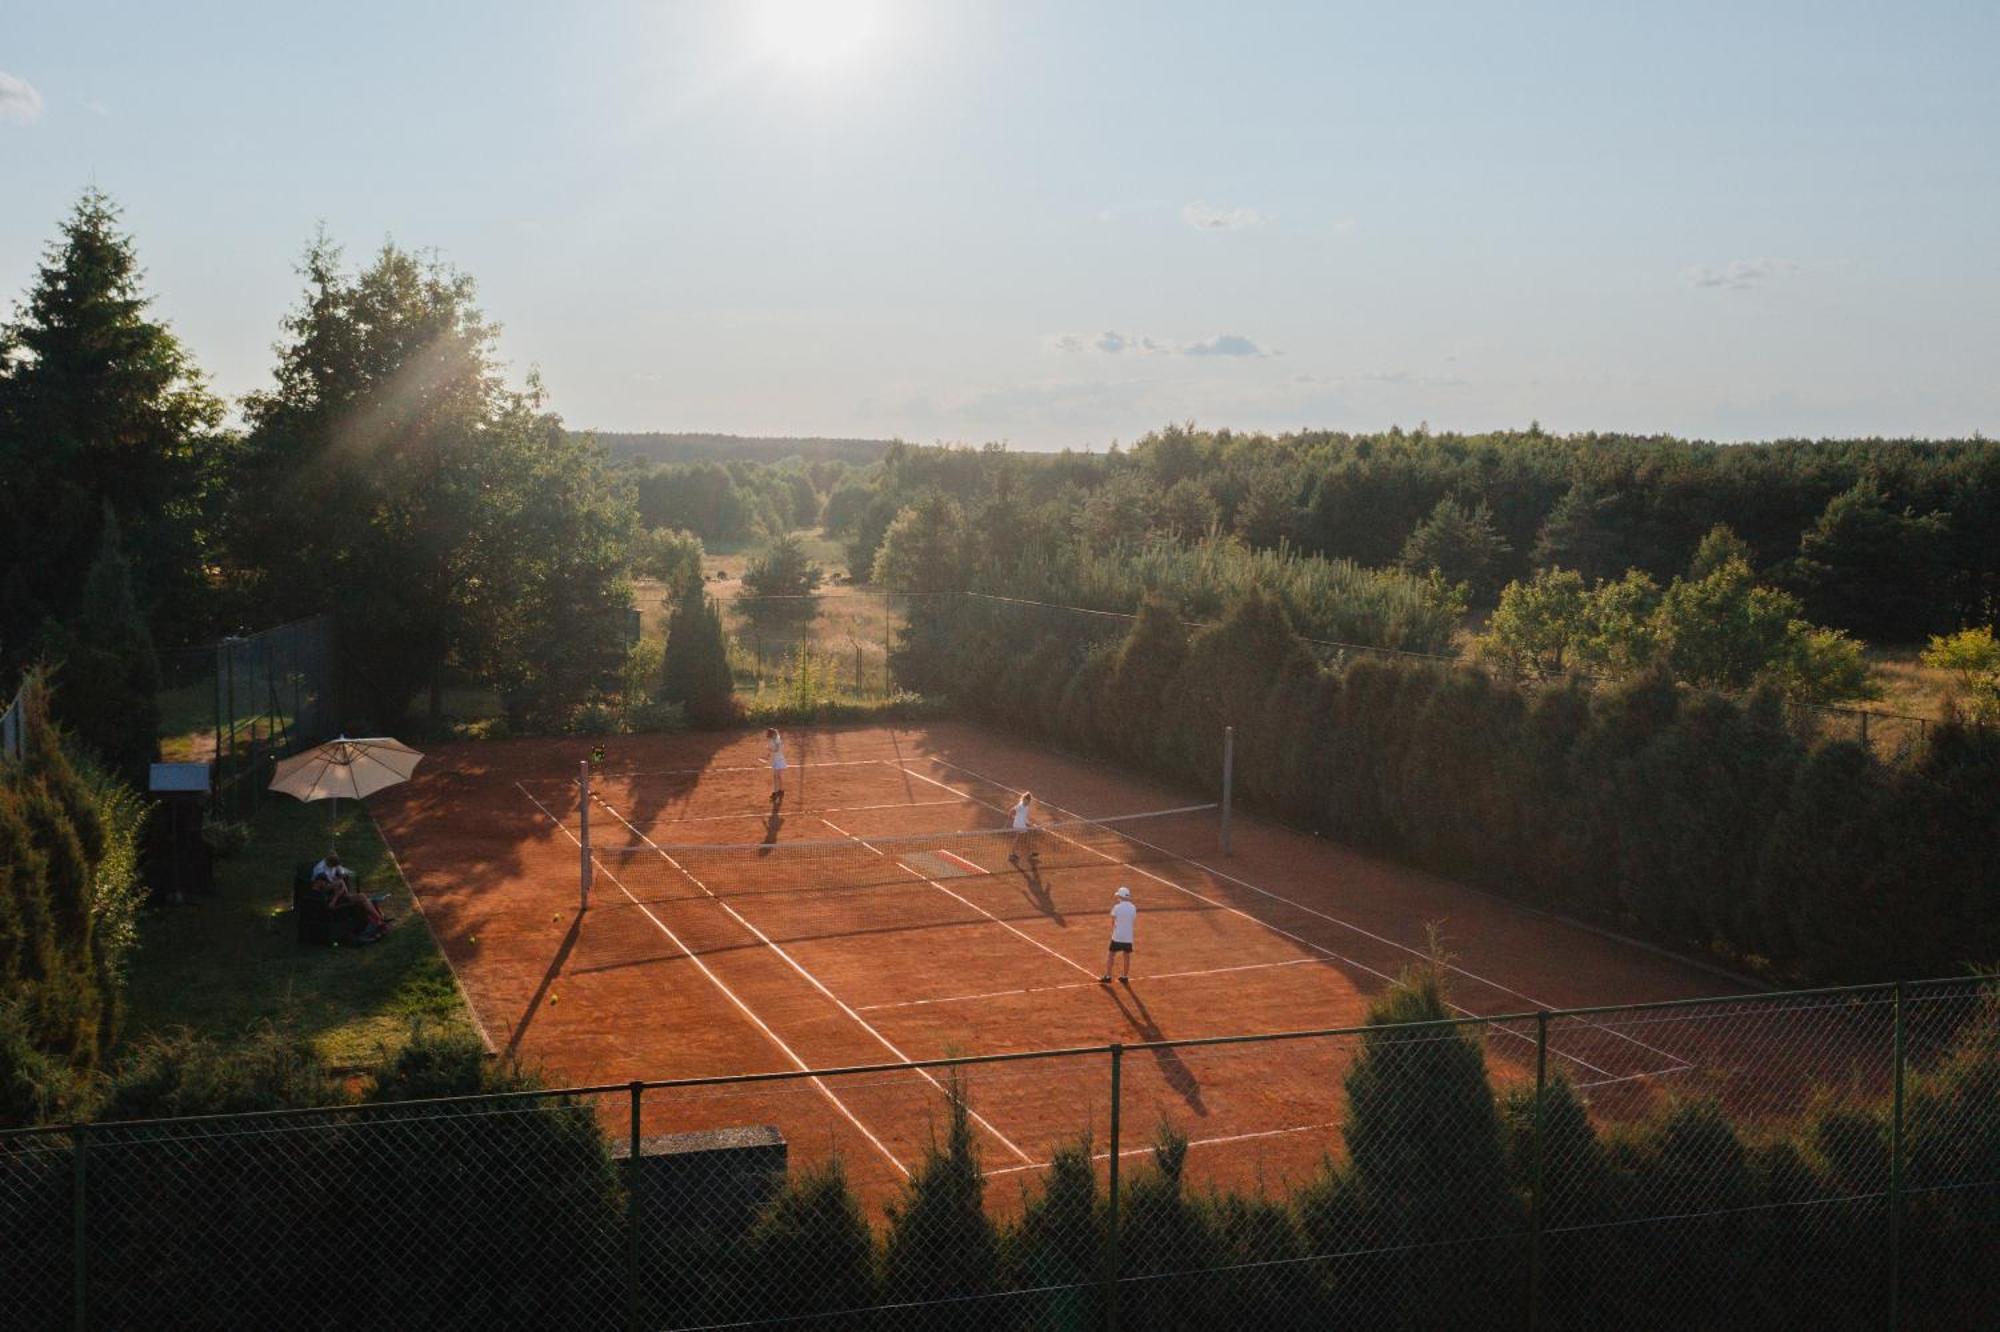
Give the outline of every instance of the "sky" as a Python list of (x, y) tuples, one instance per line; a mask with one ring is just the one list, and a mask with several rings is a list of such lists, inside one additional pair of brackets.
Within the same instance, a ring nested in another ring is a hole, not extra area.
[(2000, 435), (2000, 4), (1974, 3), (1341, 3), (839, 0), (708, 3), (68, 3), (0, 8), (0, 308), (13, 308), (77, 193), (94, 183), (122, 206), (162, 315), (226, 396), (267, 386), (303, 248), (322, 224), (356, 265), (386, 241), (435, 252), (474, 277), (512, 374), (539, 368), (555, 408), (575, 428), (881, 437), (1100, 449), (1178, 420), (1212, 427), (1617, 430), (1733, 440), (1797, 435)]

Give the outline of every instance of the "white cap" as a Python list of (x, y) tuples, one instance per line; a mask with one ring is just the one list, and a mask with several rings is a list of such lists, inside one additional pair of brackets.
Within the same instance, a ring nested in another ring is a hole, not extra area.
[(1116, 891), (1116, 896), (1120, 898), (1129, 898), (1131, 895), (1129, 887), (1121, 884)]

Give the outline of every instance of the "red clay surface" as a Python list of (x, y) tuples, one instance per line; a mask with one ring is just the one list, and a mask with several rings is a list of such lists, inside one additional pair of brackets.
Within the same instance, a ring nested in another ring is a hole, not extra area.
[[(1730, 994), (1741, 989), (1712, 972), (1239, 813), (1226, 861), (1212, 811), (1151, 820), (1129, 837), (1045, 838), (1039, 875), (1007, 865), (1008, 838), (953, 840), (955, 831), (999, 828), (1017, 791), (1034, 790), (1048, 819), (1113, 816), (1188, 804), (1187, 795), (963, 724), (792, 731), (788, 798), (773, 819), (761, 734), (618, 738), (594, 770), (590, 811), (595, 888), (581, 911), (577, 767), (591, 741), (530, 740), (445, 746), (429, 754), (414, 780), (369, 802), (492, 1045), (565, 1084), (771, 1072), (1079, 1046), (1359, 1026), (1370, 998), (1425, 952), (1428, 928), (1440, 930), (1451, 958), (1453, 1003), (1468, 1016)], [(1131, 1053), (1123, 1065), (1123, 1154), (1139, 1155), (1162, 1119), (1192, 1139), (1188, 1173), (1197, 1183), (1281, 1185), (1339, 1147), (1343, 1075), (1359, 1039), (1348, 1036)], [(1632, 1114), (1673, 1090), (1720, 1092), (1741, 1114), (1792, 1112), (1804, 1106), (1814, 1081), (1884, 1055), (1830, 1014), (1815, 1027), (1726, 1006), (1554, 1021), (1549, 1059), (1607, 1118)], [(800, 1163), (838, 1151), (863, 1195), (879, 1202), (914, 1168), (942, 1120), (944, 1072), (895, 1072), (646, 1093), (645, 1133), (774, 1123)], [(1033, 1179), (1055, 1149), (1089, 1132), (1101, 1155), (1108, 1140), (1109, 1058), (1099, 1053), (966, 1068), (982, 1163), (997, 1181)], [(1132, 986), (1100, 986), (1113, 892), (1123, 882), (1140, 908)], [(1485, 1029), (1489, 1067), (1500, 1086), (1533, 1078), (1533, 1022)], [(627, 1102), (606, 1097), (604, 1117), (623, 1130)], [(752, 845), (714, 854), (682, 849), (693, 843)]]

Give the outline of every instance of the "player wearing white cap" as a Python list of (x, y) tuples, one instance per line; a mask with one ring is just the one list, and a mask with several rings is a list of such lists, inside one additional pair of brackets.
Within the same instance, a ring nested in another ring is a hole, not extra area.
[(1118, 978), (1120, 983), (1129, 985), (1137, 908), (1132, 900), (1129, 887), (1121, 884), (1116, 891), (1116, 900), (1110, 911), (1112, 922), (1112, 931), (1104, 972), (1100, 979), (1101, 984), (1111, 984), (1113, 961), (1122, 955), (1122, 972)]

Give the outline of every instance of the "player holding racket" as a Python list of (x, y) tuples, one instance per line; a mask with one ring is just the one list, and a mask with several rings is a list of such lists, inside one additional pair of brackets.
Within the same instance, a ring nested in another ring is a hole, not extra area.
[(1039, 869), (1039, 853), (1034, 840), (1034, 827), (1031, 817), (1032, 793), (1023, 791), (1010, 813), (1010, 825), (1015, 835), (1008, 859), (1011, 865), (1020, 866), (1020, 853), (1024, 845), (1028, 848), (1028, 860), (1031, 868)]
[(784, 797), (784, 775), (788, 765), (784, 749), (783, 738), (775, 727), (766, 729), (765, 736), (769, 746), (772, 775), (772, 787), (771, 802), (774, 807), (780, 804)]

